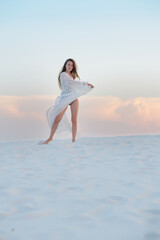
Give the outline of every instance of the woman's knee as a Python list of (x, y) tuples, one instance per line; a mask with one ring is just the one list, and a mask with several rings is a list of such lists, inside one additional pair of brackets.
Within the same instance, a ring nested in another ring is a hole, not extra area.
[(77, 116), (72, 116), (71, 120), (72, 122), (72, 124), (77, 124)]
[(57, 116), (54, 121), (55, 124), (58, 125), (60, 121), (61, 118), (58, 116)]

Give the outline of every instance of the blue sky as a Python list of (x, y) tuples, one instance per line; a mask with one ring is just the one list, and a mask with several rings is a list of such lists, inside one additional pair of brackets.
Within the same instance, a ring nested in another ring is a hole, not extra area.
[(159, 97), (160, 81), (160, 70), (159, 66), (160, 58), (160, 33), (159, 29), (160, 23), (160, 17), (159, 15), (160, 5), (159, 1), (140, 1), (80, 1), (0, 1), (1, 50), (0, 61), (0, 76), (1, 82), (0, 95), (20, 96), (31, 95), (56, 95), (61, 93), (57, 83), (57, 76), (65, 60), (70, 57), (75, 59), (78, 66), (78, 70), (81, 80), (88, 81), (93, 84), (95, 88), (90, 95), (101, 96), (115, 96), (123, 98), (142, 97)]

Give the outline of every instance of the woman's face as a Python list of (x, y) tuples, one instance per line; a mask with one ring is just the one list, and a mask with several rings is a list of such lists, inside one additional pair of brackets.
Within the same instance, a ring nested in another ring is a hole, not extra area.
[(71, 72), (73, 68), (73, 64), (72, 61), (68, 61), (66, 65), (66, 71)]

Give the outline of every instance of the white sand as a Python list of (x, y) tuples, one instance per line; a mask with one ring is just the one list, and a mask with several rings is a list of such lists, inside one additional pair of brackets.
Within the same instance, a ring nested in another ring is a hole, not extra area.
[(47, 145), (37, 145), (38, 141), (13, 141), (0, 143), (0, 164), (1, 168), (0, 181), (0, 240), (122, 240), (160, 240), (160, 186), (160, 136), (127, 136), (123, 137), (86, 138), (88, 137), (77, 138), (76, 142), (72, 144), (71, 139), (57, 139)]

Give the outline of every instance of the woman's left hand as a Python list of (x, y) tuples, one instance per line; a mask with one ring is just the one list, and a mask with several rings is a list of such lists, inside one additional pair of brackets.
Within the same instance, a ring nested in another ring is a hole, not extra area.
[(95, 87), (93, 85), (88, 83), (88, 86), (92, 86), (90, 87), (93, 88)]

